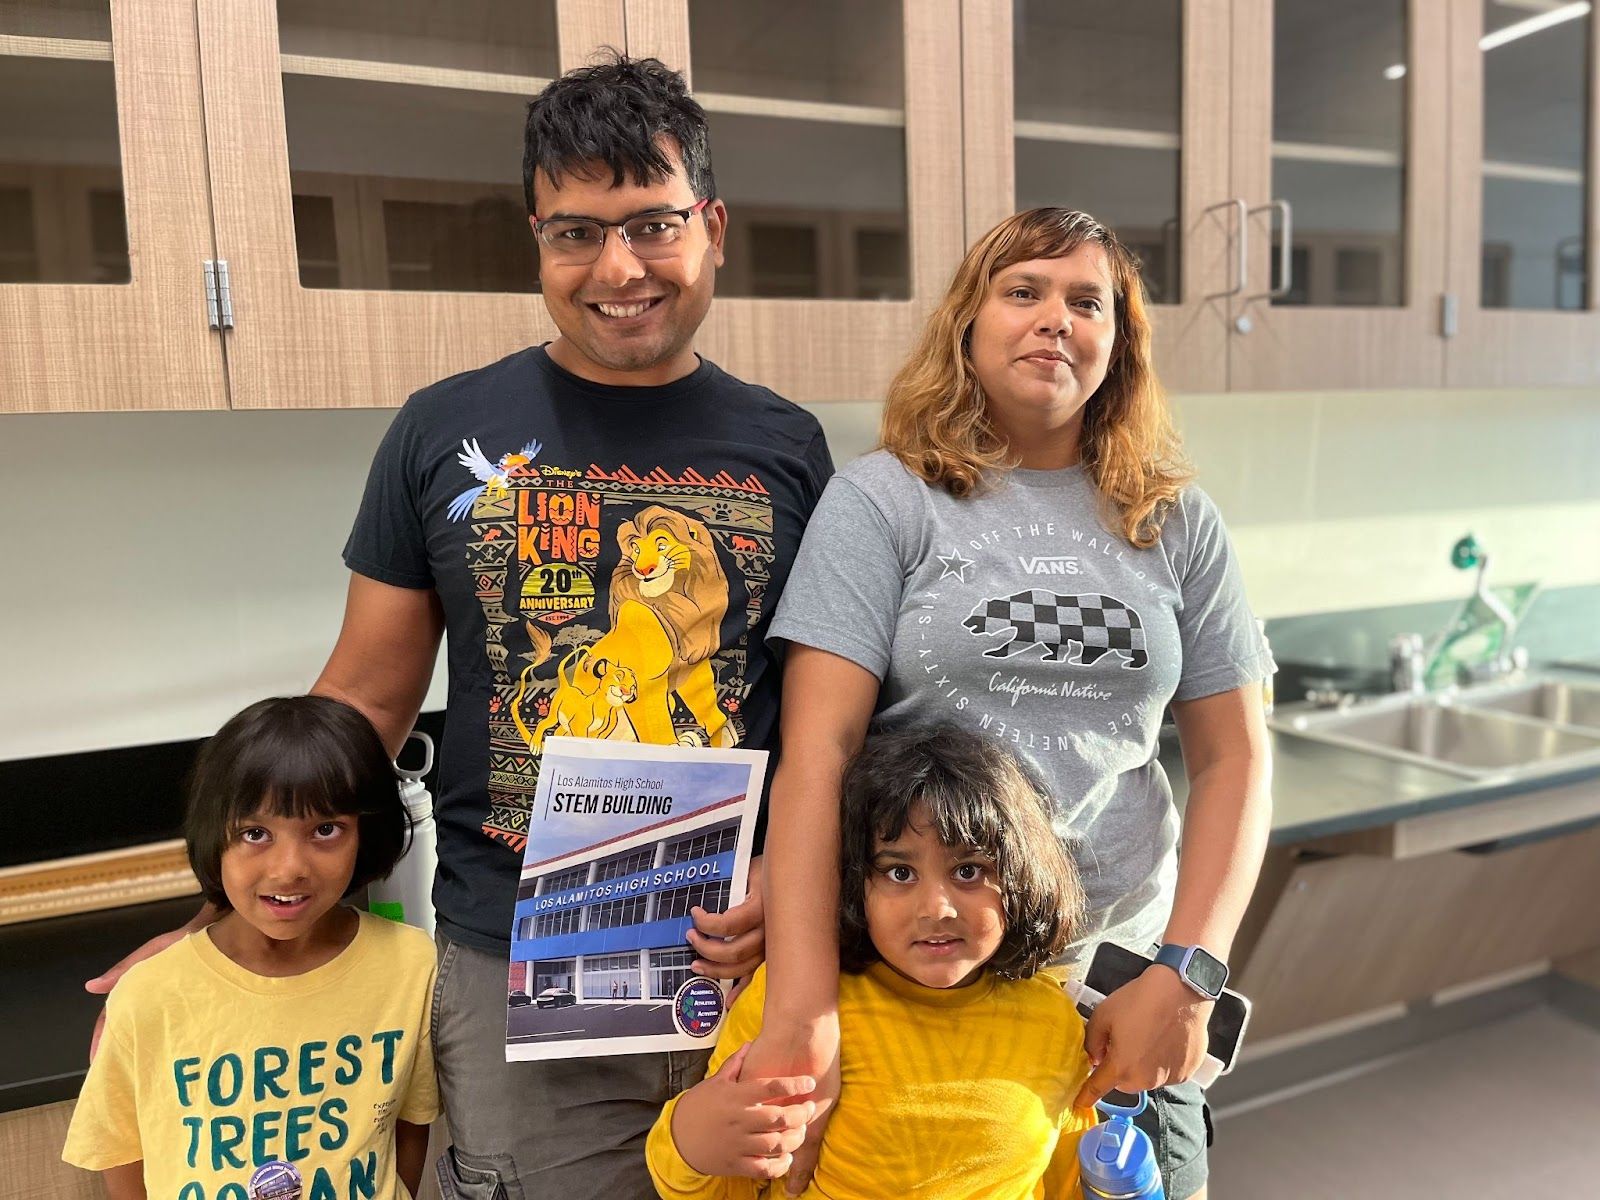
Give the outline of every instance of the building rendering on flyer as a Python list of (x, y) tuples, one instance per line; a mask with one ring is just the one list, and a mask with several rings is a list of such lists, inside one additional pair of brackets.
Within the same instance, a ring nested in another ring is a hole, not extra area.
[(767, 756), (763, 751), (679, 747), (552, 736), (546, 740), (513, 919), (507, 1003), (507, 1060), (546, 1059), (708, 1047), (726, 1009), (725, 985), (693, 974), (694, 953), (686, 940), (693, 908), (722, 911), (743, 900)]

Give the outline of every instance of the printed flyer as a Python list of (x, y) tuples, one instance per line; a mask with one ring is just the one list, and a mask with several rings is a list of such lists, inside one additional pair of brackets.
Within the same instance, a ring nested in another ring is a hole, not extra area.
[(686, 939), (693, 907), (722, 912), (743, 900), (767, 757), (765, 751), (695, 748), (549, 736), (544, 744), (513, 920), (507, 1007), (507, 1061), (709, 1048), (727, 1008), (727, 985), (692, 973), (695, 955)]

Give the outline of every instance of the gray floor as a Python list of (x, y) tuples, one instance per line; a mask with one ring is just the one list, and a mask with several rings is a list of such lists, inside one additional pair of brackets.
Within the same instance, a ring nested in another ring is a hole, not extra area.
[(1600, 1197), (1600, 1032), (1547, 1007), (1539, 1007), (1384, 1060), (1323, 1087), (1221, 1109), (1212, 1156), (1212, 1196), (1217, 1200), (1412, 1200), (1417, 1197), (1521, 1200), (1530, 1196)]

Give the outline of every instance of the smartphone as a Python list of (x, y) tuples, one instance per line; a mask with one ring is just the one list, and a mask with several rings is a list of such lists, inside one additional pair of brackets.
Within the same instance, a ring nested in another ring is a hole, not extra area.
[[(1224, 988), (1214, 1007), (1207, 1029), (1209, 1042), (1207, 1053), (1221, 1062), (1221, 1075), (1233, 1069), (1247, 1027), (1250, 1013), (1250, 1001), (1240, 993)], [(1153, 959), (1109, 942), (1102, 942), (1097, 948), (1084, 981), (1087, 987), (1107, 996), (1139, 975), (1154, 963)]]

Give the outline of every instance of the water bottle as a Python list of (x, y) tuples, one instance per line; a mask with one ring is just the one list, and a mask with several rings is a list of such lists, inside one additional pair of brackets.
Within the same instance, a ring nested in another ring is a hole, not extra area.
[(426, 750), (423, 765), (413, 770), (396, 766), (401, 799), (411, 817), (412, 831), (408, 848), (387, 879), (375, 882), (369, 886), (369, 910), (377, 915), (416, 926), (432, 936), (436, 927), (431, 895), (437, 860), (437, 837), (432, 797), (422, 780), (434, 762), (434, 743), (427, 734), (415, 730), (408, 736), (420, 741)]
[(1088, 1200), (1165, 1200), (1165, 1194), (1150, 1137), (1132, 1119), (1147, 1107), (1148, 1097), (1140, 1091), (1136, 1106), (1126, 1107), (1113, 1104), (1102, 1098), (1095, 1107), (1110, 1118), (1084, 1133), (1079, 1144), (1079, 1161), (1083, 1197)]

